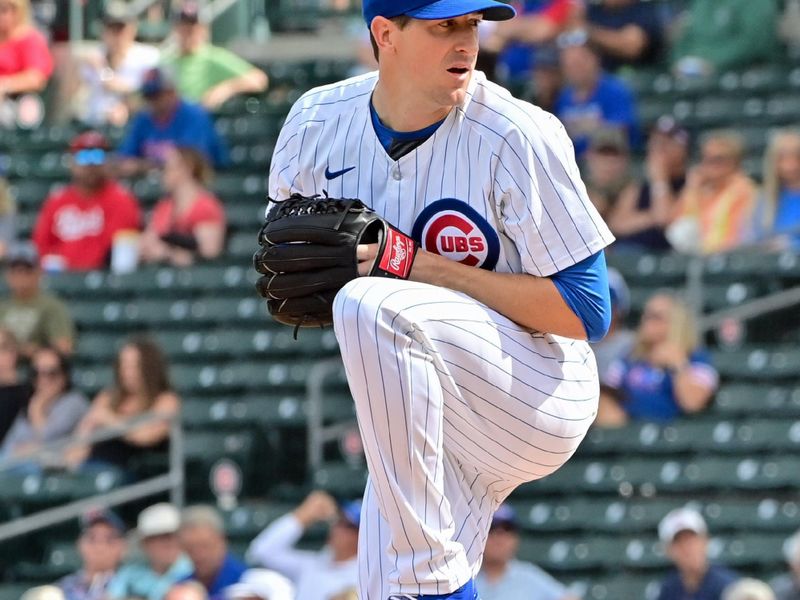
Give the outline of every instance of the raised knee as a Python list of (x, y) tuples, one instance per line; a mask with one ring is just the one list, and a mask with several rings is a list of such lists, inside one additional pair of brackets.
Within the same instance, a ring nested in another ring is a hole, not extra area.
[(335, 297), (333, 306), (334, 328), (338, 331), (366, 324), (373, 324), (380, 320), (392, 322), (404, 303), (402, 298), (406, 282), (395, 280), (370, 277), (361, 277), (352, 280), (342, 287)]

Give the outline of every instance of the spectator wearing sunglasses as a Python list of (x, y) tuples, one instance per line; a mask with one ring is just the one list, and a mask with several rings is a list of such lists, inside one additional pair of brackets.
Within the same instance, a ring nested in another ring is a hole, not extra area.
[(34, 240), (42, 257), (42, 266), (47, 270), (82, 270), (101, 269), (107, 266), (115, 237), (119, 232), (139, 229), (141, 219), (139, 206), (134, 196), (118, 182), (110, 177), (108, 165), (109, 144), (103, 134), (92, 131), (78, 135), (70, 144), (72, 182), (64, 188), (53, 193), (46, 201), (37, 219), (33, 235)]
[(51, 346), (63, 354), (70, 354), (74, 347), (75, 328), (67, 307), (62, 301), (53, 295), (43, 291), (41, 286), (42, 274), (38, 253), (32, 242), (17, 242), (10, 247), (4, 262), (4, 275), (10, 293), (9, 297), (0, 301), (0, 324), (12, 332), (17, 342), (19, 355), (29, 359), (36, 349), (43, 346)]
[(33, 391), (26, 409), (20, 412), (0, 448), (0, 456), (7, 458), (29, 458), (34, 463), (38, 463), (41, 457), (37, 455), (45, 444), (68, 437), (88, 410), (89, 403), (86, 397), (72, 386), (70, 367), (68, 359), (54, 348), (42, 347), (35, 352), (31, 360), (32, 387)]
[[(249, 563), (274, 570), (288, 578), (295, 584), (296, 598), (304, 600), (325, 600), (348, 591), (357, 586), (358, 573), (357, 552), (361, 504), (360, 500), (339, 503), (326, 492), (318, 490), (312, 492), (294, 511), (277, 519), (258, 535), (248, 548), (247, 557)], [(324, 521), (330, 525), (326, 547), (318, 552), (297, 549), (295, 546), (307, 528)]]
[(533, 564), (517, 560), (516, 556), (520, 541), (519, 526), (514, 508), (507, 504), (502, 504), (493, 517), (486, 543), (481, 571), (476, 579), (476, 584), (481, 600), (575, 600), (575, 596), (571, 594), (567, 588), (541, 569)]
[(717, 388), (719, 377), (707, 352), (700, 347), (698, 330), (690, 308), (679, 298), (667, 293), (659, 293), (648, 299), (637, 331), (633, 349), (628, 357), (613, 362), (601, 378), (604, 388), (614, 394), (627, 418), (660, 422), (668, 422), (684, 414), (696, 413), (706, 408)]

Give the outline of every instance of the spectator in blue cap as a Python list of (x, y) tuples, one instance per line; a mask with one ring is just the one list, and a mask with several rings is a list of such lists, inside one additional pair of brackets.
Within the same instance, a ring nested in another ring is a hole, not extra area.
[(476, 587), (482, 600), (576, 600), (567, 588), (537, 566), (515, 559), (520, 540), (518, 519), (514, 510), (509, 504), (501, 504), (493, 517), (485, 547), (481, 571), (476, 580)]
[(122, 520), (110, 509), (99, 508), (86, 512), (80, 520), (81, 532), (77, 542), (82, 565), (78, 571), (59, 580), (57, 585), (63, 592), (66, 600), (105, 600), (108, 586), (118, 569), (126, 552), (125, 532), (126, 528)]
[(153, 68), (146, 73), (140, 91), (148, 107), (135, 115), (118, 150), (121, 159), (119, 167), (123, 175), (139, 174), (152, 168), (162, 166), (169, 150), (177, 146), (196, 148), (217, 168), (225, 165), (228, 159), (227, 150), (215, 127), (210, 115), (204, 108), (181, 98), (171, 77), (163, 69)]
[[(361, 500), (338, 502), (325, 491), (314, 491), (293, 511), (279, 518), (262, 531), (250, 545), (246, 555), (249, 562), (279, 572), (295, 583), (297, 600), (325, 600), (356, 587), (358, 574), (357, 553), (361, 506)], [(318, 552), (299, 550), (294, 546), (310, 526), (325, 522), (330, 524), (326, 546)]]

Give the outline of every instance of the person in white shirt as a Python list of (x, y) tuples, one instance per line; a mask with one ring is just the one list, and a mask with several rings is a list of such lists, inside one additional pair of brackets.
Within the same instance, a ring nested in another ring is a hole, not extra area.
[(518, 523), (515, 512), (509, 504), (502, 504), (496, 512), (492, 520), (485, 548), (481, 570), (475, 581), (481, 600), (577, 600), (568, 589), (536, 565), (515, 559), (520, 540)]
[[(347, 590), (357, 586), (358, 576), (357, 551), (361, 504), (360, 500), (338, 504), (330, 495), (322, 491), (313, 491), (294, 511), (277, 519), (261, 532), (250, 545), (247, 552), (247, 562), (280, 572), (296, 585), (295, 600), (327, 600)], [(331, 522), (326, 547), (316, 552), (296, 549), (295, 545), (308, 527), (320, 522)]]
[(157, 65), (160, 59), (160, 51), (155, 47), (135, 42), (137, 31), (136, 17), (123, 2), (113, 1), (108, 3), (103, 16), (101, 37), (103, 42), (98, 49), (79, 60), (78, 74), (86, 94), (78, 94), (75, 109), (79, 119), (92, 126), (110, 124), (119, 127), (124, 126), (129, 117), (130, 99), (140, 88), (146, 72)]

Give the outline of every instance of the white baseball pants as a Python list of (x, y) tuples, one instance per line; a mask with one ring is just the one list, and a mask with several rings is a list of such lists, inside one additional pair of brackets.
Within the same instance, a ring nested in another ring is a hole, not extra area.
[(365, 495), (359, 540), (360, 590), (361, 600), (386, 600), (392, 594), (444, 594), (459, 588), (478, 572), (493, 512), (517, 485), (554, 473), (574, 453), (596, 415), (599, 387), (594, 356), (586, 342), (532, 333), (466, 295), (448, 289), (414, 282), (369, 277), (354, 279), (341, 290), (334, 302), (334, 324), (355, 406), (370, 476)]

